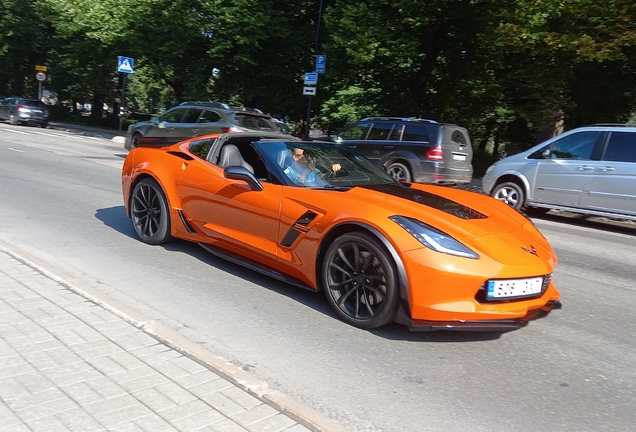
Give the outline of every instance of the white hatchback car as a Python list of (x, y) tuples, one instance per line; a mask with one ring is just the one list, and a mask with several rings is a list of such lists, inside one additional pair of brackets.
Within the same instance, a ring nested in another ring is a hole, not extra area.
[(574, 129), (544, 142), (528, 150), (501, 160), (490, 166), (482, 180), (483, 191), (516, 209), (541, 210), (558, 209), (593, 215), (632, 220), (636, 220), (636, 125), (594, 125)]

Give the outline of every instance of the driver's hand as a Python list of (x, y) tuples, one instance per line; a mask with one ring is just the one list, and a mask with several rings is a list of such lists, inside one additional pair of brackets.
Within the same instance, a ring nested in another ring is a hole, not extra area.
[(341, 170), (341, 165), (337, 163), (333, 164), (332, 163), (331, 170), (335, 173)]

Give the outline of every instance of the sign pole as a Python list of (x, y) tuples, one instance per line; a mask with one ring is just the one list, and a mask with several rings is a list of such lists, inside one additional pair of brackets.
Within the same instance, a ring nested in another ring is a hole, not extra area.
[(312, 97), (310, 94), (308, 97), (308, 104), (307, 108), (306, 119), (303, 130), (303, 140), (305, 140), (309, 138), (309, 126), (311, 115)]
[(38, 100), (41, 101), (42, 97), (42, 83), (40, 80), (38, 83)]
[(121, 72), (123, 76), (122, 79), (122, 90), (121, 105), (120, 110), (119, 127), (119, 131), (122, 131), (123, 120), (125, 105), (125, 99), (126, 81), (127, 73)]

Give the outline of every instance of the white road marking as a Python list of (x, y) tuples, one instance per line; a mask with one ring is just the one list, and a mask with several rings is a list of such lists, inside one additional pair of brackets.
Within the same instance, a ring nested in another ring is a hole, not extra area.
[(23, 150), (15, 149), (10, 147), (6, 149), (17, 152), (24, 152)]
[(20, 134), (29, 135), (29, 134), (30, 133), (21, 131), (10, 129), (8, 129), (2, 128), (2, 130), (6, 131)]

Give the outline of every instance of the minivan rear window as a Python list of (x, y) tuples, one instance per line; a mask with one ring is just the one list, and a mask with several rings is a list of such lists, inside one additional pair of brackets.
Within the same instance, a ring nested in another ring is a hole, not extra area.
[(628, 132), (612, 132), (603, 159), (608, 161), (631, 162), (636, 162), (636, 133)]

